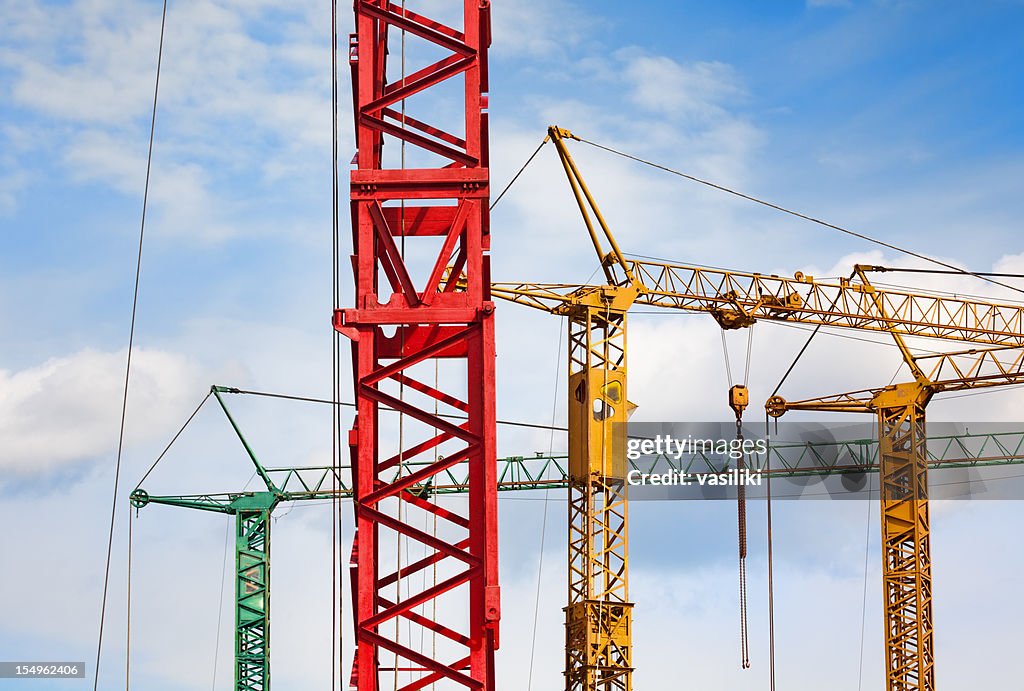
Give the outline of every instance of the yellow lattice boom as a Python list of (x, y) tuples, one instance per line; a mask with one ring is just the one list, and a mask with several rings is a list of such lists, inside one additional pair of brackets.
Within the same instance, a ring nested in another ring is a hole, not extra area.
[[(796, 271), (792, 277), (701, 267), (650, 259), (626, 259), (564, 144), (575, 136), (555, 126), (547, 131), (557, 150), (604, 273), (605, 284), (510, 282), (492, 284), (491, 296), (569, 318), (569, 404), (570, 486), (569, 509), (569, 604), (566, 608), (566, 688), (571, 691), (631, 689), (632, 663), (632, 606), (628, 598), (628, 517), (625, 488), (625, 434), (616, 430), (632, 409), (626, 398), (626, 314), (633, 304), (710, 314), (724, 330), (748, 327), (759, 321), (784, 322), (891, 334), (913, 376), (913, 382), (794, 402), (773, 396), (765, 407), (775, 417), (789, 410), (868, 412), (878, 415), (884, 560), (887, 691), (934, 691), (934, 657), (924, 408), (935, 393), (1024, 382), (1024, 305), (962, 298), (955, 296), (885, 289), (871, 284), (867, 274), (882, 267), (856, 265), (848, 278), (823, 281)], [(909, 336), (977, 344), (986, 348), (915, 357), (903, 340)]]

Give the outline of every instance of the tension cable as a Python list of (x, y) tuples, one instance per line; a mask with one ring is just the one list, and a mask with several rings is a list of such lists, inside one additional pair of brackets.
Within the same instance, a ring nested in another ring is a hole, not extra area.
[[(124, 443), (128, 393), (129, 387), (141, 274), (143, 246), (148, 205), (157, 109), (167, 11), (167, 0), (163, 1), (150, 127), (148, 149), (135, 274), (134, 288), (125, 371), (119, 430), (104, 573), (94, 672), (93, 691), (97, 691), (99, 678), (107, 600), (108, 594), (114, 530)], [(129, 668), (126, 654), (125, 680), (127, 689), (129, 678)], [(126, 619), (126, 640), (130, 640), (129, 624)]]
[(926, 255), (811, 216), (724, 186), (641, 158), (588, 140), (577, 137), (578, 141), (588, 144), (594, 147), (700, 184), (801, 219), (874, 244), (948, 269), (955, 273), (972, 276), (979, 279), (1019, 293), (1024, 293), (1024, 289), (1013, 286), (993, 278), (996, 274), (989, 274), (974, 272)]

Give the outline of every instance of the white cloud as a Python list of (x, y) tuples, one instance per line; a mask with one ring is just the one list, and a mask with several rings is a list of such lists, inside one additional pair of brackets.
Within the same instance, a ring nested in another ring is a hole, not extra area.
[[(149, 227), (155, 226), (164, 234), (178, 238), (186, 237), (214, 243), (240, 234), (250, 226), (231, 218), (231, 204), (214, 193), (210, 173), (199, 163), (164, 161), (159, 153), (151, 174)], [(107, 185), (128, 196), (137, 198), (141, 202), (146, 169), (145, 151), (127, 145), (142, 143), (129, 142), (103, 131), (85, 130), (69, 142), (64, 158), (76, 181)]]
[(28, 145), (29, 136), (25, 129), (11, 125), (0, 126), (0, 142), (2, 146), (0, 150), (0, 217), (12, 214), (17, 210), (19, 196), (23, 189), (27, 187), (30, 181), (30, 174), (19, 167), (17, 153), (25, 150)]
[[(43, 363), (20, 371), (0, 370), (0, 469), (18, 474), (46, 472), (111, 452), (116, 446), (124, 372), (125, 353), (85, 350), (67, 356), (50, 359)], [(157, 350), (139, 349), (133, 355), (127, 434), (128, 442), (151, 439), (167, 432), (203, 388), (198, 368), (181, 355)]]
[(591, 13), (571, 2), (560, 0), (538, 3), (527, 0), (512, 0), (492, 4), (492, 16), (493, 52), (499, 56), (509, 54), (532, 57), (550, 57), (554, 55), (562, 55), (577, 47), (599, 22)]
[(632, 51), (623, 51), (624, 64), (623, 76), (631, 86), (631, 99), (639, 107), (676, 118), (692, 118), (704, 121), (718, 117), (727, 116), (723, 106), (743, 94), (735, 70), (725, 63), (701, 61), (683, 64), (666, 56), (649, 55)]
[(998, 260), (993, 267), (993, 271), (999, 273), (1009, 273), (1024, 274), (1024, 253), (1018, 253), (1020, 254), (1005, 255)]
[[(144, 114), (151, 99), (155, 59), (153, 37), (158, 35), (158, 29), (152, 17), (141, 16), (138, 7), (127, 6), (117, 27), (104, 23), (100, 17), (86, 18), (81, 27), (79, 61), (69, 64), (52, 61), (55, 56), (21, 53), (10, 61), (20, 74), (11, 91), (15, 102), (48, 115), (73, 121), (109, 124), (125, 124)], [(66, 30), (69, 26), (62, 21), (56, 26)], [(66, 23), (72, 13), (67, 13), (64, 18)]]
[[(743, 187), (749, 179), (764, 135), (742, 109), (746, 93), (734, 69), (722, 63), (685, 63), (635, 47), (608, 53), (584, 50), (560, 72), (568, 79), (549, 94), (540, 89), (525, 117), (492, 119), (492, 172), (497, 188), (513, 175), (552, 123), (567, 128), (586, 139), (728, 185)], [(744, 250), (729, 251), (738, 235), (749, 236), (750, 229), (738, 220), (743, 210), (730, 198), (585, 145), (569, 141), (569, 147), (624, 251), (672, 257), (699, 257), (713, 263), (719, 261), (718, 253), (729, 252), (733, 266)], [(556, 155), (550, 149), (542, 151), (494, 213), (494, 275), (497, 280), (531, 279), (583, 281), (597, 265)], [(623, 102), (643, 105), (623, 109)]]
[[(330, 86), (328, 12), (313, 2), (290, 6), (284, 14), (270, 5), (208, 0), (169, 8), (161, 79), (152, 190), (155, 221), (164, 220), (178, 237), (221, 238), (263, 228), (245, 215), (255, 197), (269, 205), (279, 195), (329, 191), (329, 185), (316, 186), (316, 180), (328, 180), (330, 143)], [(62, 162), (72, 180), (100, 183), (126, 195), (141, 196), (160, 20), (159, 5), (128, 4), (99, 0), (79, 0), (63, 8), (42, 10), (39, 2), (13, 4), (8, 10), (16, 28), (8, 48), (0, 50), (0, 65), (8, 69), (13, 106), (39, 117), (27, 118), (17, 124), (37, 146), (17, 155), (17, 164), (27, 171), (46, 161)], [(0, 187), (0, 205), (11, 206), (14, 187)], [(349, 150), (350, 128), (341, 127), (342, 152)], [(39, 156), (44, 141), (48, 155)]]

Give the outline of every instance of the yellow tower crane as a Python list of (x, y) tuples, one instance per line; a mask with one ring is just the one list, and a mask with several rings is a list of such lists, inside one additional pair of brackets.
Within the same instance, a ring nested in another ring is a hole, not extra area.
[[(566, 173), (605, 276), (604, 285), (549, 283), (492, 283), (492, 296), (568, 318), (569, 406), (569, 600), (565, 612), (565, 686), (568, 691), (627, 691), (632, 688), (632, 607), (628, 591), (628, 511), (626, 499), (626, 421), (635, 406), (627, 398), (626, 316), (633, 304), (710, 314), (723, 329), (746, 328), (761, 320), (837, 327), (894, 334), (907, 357), (901, 336), (915, 336), (1008, 347), (989, 351), (989, 358), (1024, 346), (1024, 306), (976, 301), (937, 295), (883, 290), (868, 283), (862, 269), (841, 280), (827, 283), (797, 272), (793, 278), (632, 259), (623, 254), (567, 148), (564, 140), (577, 138), (567, 130), (552, 126), (548, 131)], [(931, 639), (931, 618), (906, 596), (890, 607), (921, 632), (917, 640)], [(932, 688), (890, 684), (889, 691)], [(886, 457), (904, 452), (886, 446)], [(905, 636), (896, 645), (913, 645)], [(923, 432), (914, 442), (923, 444)]]
[[(875, 413), (878, 422), (886, 676), (888, 691), (935, 691), (934, 625), (933, 620), (925, 413), (928, 402), (937, 393), (1024, 383), (1024, 349), (1008, 346), (913, 356), (900, 334), (893, 334), (914, 381), (813, 399), (790, 401), (774, 395), (765, 403), (768, 414), (777, 418), (790, 410)], [(867, 284), (864, 266), (856, 269)]]

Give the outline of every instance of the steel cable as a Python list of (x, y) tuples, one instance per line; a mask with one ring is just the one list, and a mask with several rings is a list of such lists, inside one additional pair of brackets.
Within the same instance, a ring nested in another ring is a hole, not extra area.
[(585, 139), (577, 138), (580, 142), (651, 167), (767, 207), (775, 210), (898, 252), (946, 268), (958, 274), (969, 275), (979, 279), (1019, 293), (1024, 293), (1023, 289), (995, 280), (990, 275), (970, 271), (912, 250), (906, 249), (853, 230), (837, 225), (727, 187), (641, 158)]
[(740, 633), (741, 641), (741, 668), (746, 669), (750, 668), (747, 603), (747, 586), (746, 569), (747, 547), (746, 490), (742, 475), (746, 466), (743, 448), (744, 438), (742, 430), (742, 422), (738, 411), (736, 421), (736, 438), (739, 443), (740, 455), (737, 459), (737, 509), (739, 576)]
[(548, 142), (548, 138), (545, 137), (531, 155), (506, 186), (490, 206), (488, 210), (493, 210), (538, 154), (543, 146)]
[[(344, 401), (335, 402), (331, 400), (313, 397), (249, 390), (230, 388), (224, 392), (234, 394), (247, 395), (322, 404), (327, 404), (342, 407), (355, 407), (355, 403)], [(567, 431), (567, 427), (562, 427), (533, 423), (504, 420), (498, 419), (496, 424), (546, 430), (553, 429), (557, 431)], [(438, 417), (459, 420), (466, 420), (465, 416), (441, 413)], [(381, 408), (388, 412), (397, 412), (390, 408)]]
[(110, 570), (120, 475), (123, 453), (127, 404), (136, 322), (144, 240), (152, 164), (153, 148), (155, 136), (155, 128), (167, 11), (167, 0), (164, 0), (162, 9), (149, 138), (147, 159), (134, 286), (128, 346), (126, 361), (117, 450), (104, 573), (100, 618), (98, 631), (93, 686), (93, 691), (97, 691), (99, 678), (107, 600), (109, 588)]
[[(332, 475), (331, 536), (332, 545), (331, 566), (332, 613), (331, 618), (331, 691), (340, 688), (343, 649), (341, 632), (342, 628), (341, 559), (340, 538), (341, 502), (338, 493), (338, 479), (341, 463), (341, 451), (339, 441), (341, 429), (340, 406), (340, 334), (332, 328), (331, 333), (332, 357), (331, 455), (333, 468)], [(332, 128), (332, 315), (340, 306), (339, 245), (339, 165), (338, 59), (337, 0), (331, 1), (331, 106)]]
[(230, 534), (231, 520), (229, 516), (225, 523), (224, 549), (223, 553), (221, 573), (220, 594), (218, 600), (218, 614), (216, 634), (214, 646), (214, 658), (211, 691), (216, 691), (216, 687), (217, 669), (219, 660), (220, 638), (224, 606), (224, 594), (226, 578), (226, 574), (228, 569), (228, 555), (230, 540)]
[[(776, 396), (791, 373), (823, 325), (819, 323), (814, 329), (786, 371), (769, 398), (772, 398)], [(833, 300), (828, 309), (831, 312), (835, 307), (840, 297), (840, 292)]]
[(734, 382), (731, 370), (731, 364), (725, 330), (721, 328), (720, 332), (726, 371), (727, 381), (727, 387), (733, 386)]
[(165, 456), (172, 446), (186, 429), (201, 409), (209, 399), (213, 391), (207, 393), (190, 415), (182, 426), (178, 430), (137, 484), (134, 489), (138, 490), (141, 486)]
[(752, 353), (752, 339), (754, 330), (752, 324), (748, 329), (748, 334), (746, 358), (743, 386), (747, 387), (749, 380), (749, 376), (751, 367)]
[(126, 643), (125, 666), (125, 687), (126, 691), (130, 688), (131, 639), (131, 618), (132, 614), (131, 605), (132, 566), (133, 524), (134, 520), (131, 506), (129, 503), (128, 534), (127, 564), (126, 575)]
[[(547, 519), (548, 515), (548, 502), (550, 487), (544, 489), (544, 503), (542, 513), (541, 531), (535, 600), (531, 638), (530, 657), (528, 676), (528, 691), (532, 691), (539, 609), (539, 600), (541, 594)], [(563, 330), (559, 324), (559, 336), (556, 351), (556, 373), (551, 415), (551, 433), (549, 439), (549, 457), (552, 453), (555, 428), (554, 424), (557, 406), (561, 366), (561, 349)]]
[[(773, 537), (772, 484), (771, 461), (771, 453), (767, 453), (765, 458), (766, 486), (766, 540), (767, 562), (768, 610), (769, 658), (769, 673), (770, 691), (775, 691), (776, 687), (775, 656), (774, 587)], [(766, 411), (765, 418), (765, 430), (767, 436), (769, 432), (769, 419)]]
[(867, 507), (865, 540), (864, 577), (862, 597), (862, 608), (858, 676), (858, 683), (857, 690), (861, 691), (863, 679), (863, 666), (865, 642), (866, 612), (868, 581), (868, 568), (870, 549), (871, 517), (871, 479), (869, 475), (867, 479), (868, 484), (867, 491), (868, 495), (866, 503)]

